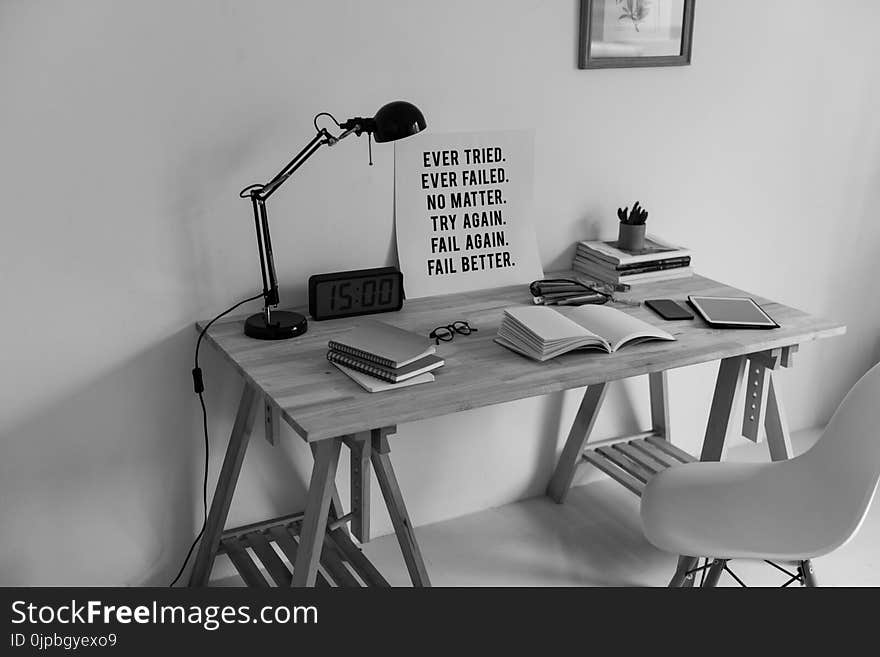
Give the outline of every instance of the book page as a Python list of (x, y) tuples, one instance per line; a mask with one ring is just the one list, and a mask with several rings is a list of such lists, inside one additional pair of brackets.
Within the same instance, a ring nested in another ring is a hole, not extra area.
[(534, 306), (519, 306), (507, 308), (505, 312), (516, 320), (525, 329), (544, 343), (593, 336), (593, 332), (581, 323), (567, 318), (552, 308), (544, 306), (532, 305)]
[(637, 318), (627, 313), (605, 305), (587, 305), (573, 308), (559, 308), (558, 312), (562, 313), (574, 322), (602, 337), (610, 344), (612, 351), (615, 351), (628, 342), (640, 338), (654, 338), (666, 340), (675, 340), (673, 336), (664, 330)]

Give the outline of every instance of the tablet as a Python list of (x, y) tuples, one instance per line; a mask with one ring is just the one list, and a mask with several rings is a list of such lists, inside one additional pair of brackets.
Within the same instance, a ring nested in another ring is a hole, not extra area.
[(688, 299), (689, 303), (710, 326), (726, 328), (778, 328), (779, 326), (753, 299), (746, 297), (720, 297), (696, 296), (690, 295)]

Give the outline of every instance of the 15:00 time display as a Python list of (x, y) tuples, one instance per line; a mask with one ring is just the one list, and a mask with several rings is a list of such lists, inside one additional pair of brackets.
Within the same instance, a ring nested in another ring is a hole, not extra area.
[(379, 268), (314, 275), (309, 278), (309, 305), (310, 313), (315, 320), (321, 320), (400, 310), (404, 298), (402, 273), (394, 267)]

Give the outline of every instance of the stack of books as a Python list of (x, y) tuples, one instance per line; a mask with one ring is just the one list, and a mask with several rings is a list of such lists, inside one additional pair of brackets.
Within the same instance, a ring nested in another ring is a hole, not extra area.
[(434, 376), (431, 372), (444, 365), (445, 361), (435, 354), (436, 348), (423, 336), (378, 321), (366, 320), (329, 342), (327, 358), (332, 364), (369, 392), (379, 392), (434, 381)]
[(691, 252), (684, 248), (665, 243), (654, 237), (646, 237), (644, 248), (638, 251), (630, 251), (619, 248), (617, 241), (583, 241), (578, 243), (573, 263), (573, 269), (599, 281), (611, 284), (633, 284), (683, 278), (694, 274), (691, 265)]

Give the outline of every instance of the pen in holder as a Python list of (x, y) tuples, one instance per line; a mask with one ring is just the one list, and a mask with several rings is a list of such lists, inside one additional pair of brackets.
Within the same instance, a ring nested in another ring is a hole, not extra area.
[(642, 208), (637, 200), (631, 211), (626, 208), (618, 208), (617, 213), (619, 220), (620, 218), (618, 241), (618, 248), (626, 251), (637, 252), (644, 249), (644, 245), (646, 229), (645, 223), (649, 213)]

